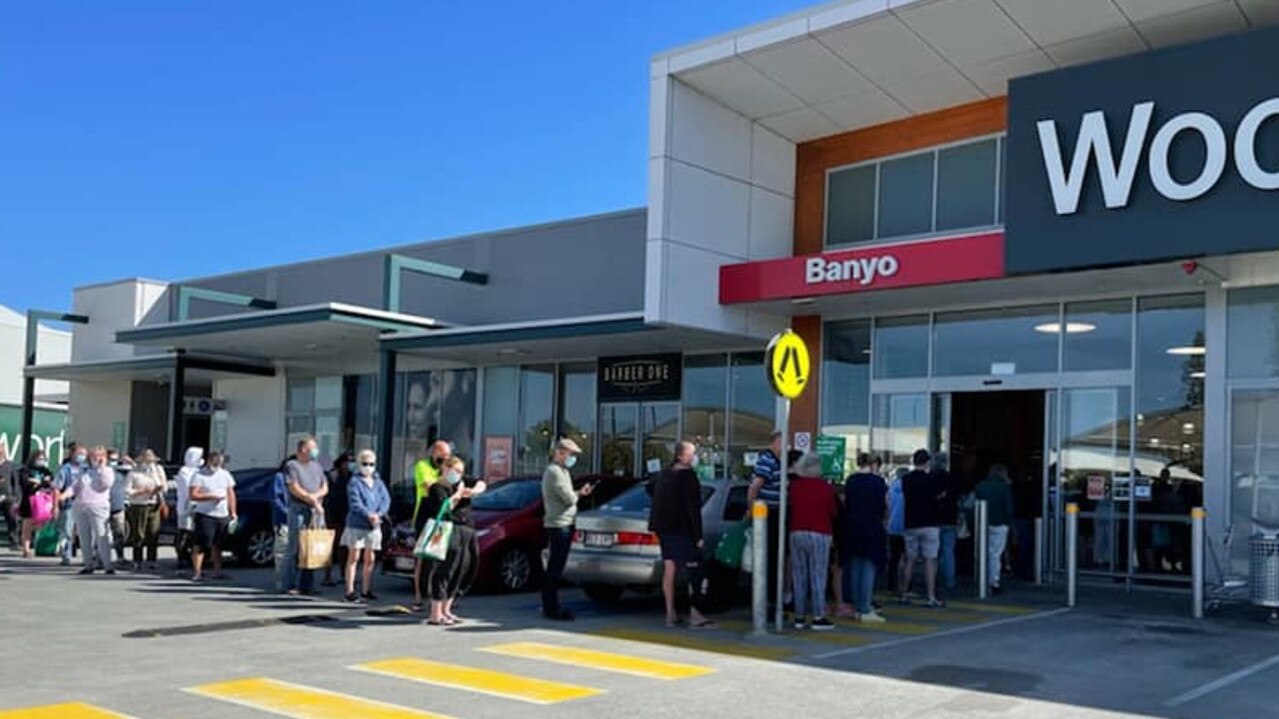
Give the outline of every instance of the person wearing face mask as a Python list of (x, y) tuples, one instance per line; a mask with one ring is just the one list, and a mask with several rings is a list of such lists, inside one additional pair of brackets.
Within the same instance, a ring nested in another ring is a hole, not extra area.
[(666, 609), (666, 625), (673, 628), (681, 623), (677, 608), (677, 594), (680, 586), (685, 587), (689, 602), (689, 627), (706, 628), (714, 625), (702, 613), (701, 568), (704, 543), (701, 510), (701, 486), (695, 471), (697, 462), (696, 447), (692, 442), (682, 441), (677, 444), (674, 463), (650, 483), (648, 489), (652, 497), (649, 530), (659, 536), (664, 571), (662, 585)]
[[(367, 449), (359, 452), (354, 476), (347, 479), (344, 491), (346, 495), (346, 513), (343, 519), (345, 527), (340, 536), (340, 543), (347, 551), (345, 562), (345, 601), (353, 603), (359, 601), (371, 602), (377, 599), (372, 590), (373, 573), (376, 562), (376, 553), (382, 549), (384, 518), (390, 510), (390, 495), (376, 470), (377, 459), (375, 453)], [(362, 593), (357, 595), (355, 591), (356, 568), (362, 560), (361, 585)]]
[(320, 465), (318, 445), (313, 437), (304, 437), (297, 444), (297, 454), (286, 464), (287, 486), (289, 497), (289, 595), (314, 595), (315, 570), (298, 569), (301, 531), (311, 526), (324, 527), (323, 502), (329, 491), (328, 479)]
[(87, 470), (89, 460), (88, 449), (73, 442), (68, 446), (67, 459), (60, 468), (54, 481), (53, 486), (58, 498), (56, 518), (58, 533), (58, 552), (62, 566), (69, 566), (74, 555), (76, 535), (75, 518), (72, 499), (64, 497), (77, 483), (81, 474)]
[(127, 456), (121, 456), (118, 450), (108, 449), (108, 465), (116, 474), (118, 481), (113, 484), (110, 495), (110, 512), (109, 525), (112, 546), (116, 554), (116, 561), (122, 566), (125, 562), (125, 548), (129, 538), (128, 526), (126, 517), (127, 495), (127, 476), (134, 469), (133, 461)]
[(418, 518), (418, 512), (430, 486), (441, 479), (444, 462), (451, 456), (451, 447), (449, 443), (443, 440), (438, 440), (432, 444), (428, 452), (428, 457), (421, 459), (414, 465), (415, 509), (413, 521), (416, 526)]
[(216, 451), (210, 453), (204, 467), (193, 477), (190, 487), (190, 498), (194, 505), (194, 524), (193, 583), (202, 581), (205, 556), (211, 557), (213, 566), (213, 579), (225, 579), (221, 565), (222, 548), (227, 534), (237, 520), (238, 511), (234, 476), (223, 468), (223, 455)]
[(79, 573), (86, 576), (95, 572), (95, 559), (109, 576), (115, 573), (111, 561), (111, 540), (109, 527), (110, 505), (110, 493), (115, 480), (115, 472), (108, 464), (106, 447), (98, 446), (86, 455), (89, 465), (76, 476), (74, 484), (60, 495), (61, 501), (71, 500), (76, 530), (83, 546), (83, 567)]
[(194, 519), (189, 496), (190, 485), (202, 463), (205, 451), (199, 447), (189, 447), (184, 454), (183, 466), (178, 471), (175, 478), (176, 499), (177, 533), (175, 540), (175, 549), (177, 553), (179, 571), (189, 565), (192, 552), (192, 534), (194, 526)]
[(580, 447), (571, 439), (563, 438), (557, 442), (553, 451), (552, 460), (545, 471), (542, 480), (542, 491), (544, 510), (543, 524), (549, 552), (542, 583), (542, 610), (545, 618), (561, 621), (570, 621), (574, 619), (572, 612), (559, 604), (558, 590), (571, 546), (578, 501), (580, 497), (590, 495), (594, 485), (586, 485), (575, 491), (569, 470), (575, 465), (581, 453)]
[[(449, 613), (456, 588), (456, 577), (465, 559), (459, 551), (461, 525), (467, 521), (463, 502), (470, 494), (468, 488), (461, 482), (462, 462), (454, 457), (444, 463), (441, 479), (430, 486), (424, 499), (418, 519), (417, 535), (421, 536), (428, 522), (437, 518), (453, 524), (454, 528), (447, 555), (443, 560), (425, 559), (421, 562), (421, 578), (418, 591), (424, 588), (429, 600), (429, 613), (427, 623), (433, 626), (448, 626), (458, 623)], [(415, 606), (420, 609), (422, 597), (418, 594)]]
[(444, 603), (441, 609), (442, 619), (449, 624), (457, 624), (463, 621), (453, 612), (456, 601), (468, 592), (478, 574), (479, 566), (479, 551), (478, 536), (471, 522), (471, 499), (486, 492), (487, 484), (481, 479), (467, 484), (465, 478), (465, 464), (458, 456), (452, 456), (445, 462), (442, 482), (452, 488), (455, 494), (450, 511), (454, 527), (450, 545)]
[(135, 573), (143, 570), (143, 549), (146, 553), (147, 569), (153, 571), (157, 568), (158, 540), (161, 523), (161, 508), (165, 502), (164, 496), (167, 486), (167, 477), (154, 452), (148, 448), (141, 453), (139, 463), (127, 476), (127, 492), (128, 505), (126, 512), (129, 539), (132, 547), (133, 566)]
[(328, 474), (330, 490), (324, 501), (324, 515), (328, 528), (334, 530), (334, 536), (339, 538), (339, 544), (334, 547), (332, 560), (325, 569), (322, 586), (329, 587), (336, 586), (332, 573), (336, 566), (340, 575), (346, 565), (348, 552), (346, 546), (340, 543), (340, 539), (343, 535), (348, 514), (348, 490), (351, 479), (359, 474), (359, 468), (356, 456), (353, 452), (345, 451), (335, 459)]
[(45, 453), (40, 449), (32, 453), (28, 464), (17, 472), (20, 494), (17, 512), (21, 522), (21, 545), (23, 558), (30, 558), (32, 554), (32, 541), (34, 533), (43, 523), (37, 525), (33, 516), (31, 500), (37, 493), (44, 492), (53, 493), (53, 476), (48, 464)]

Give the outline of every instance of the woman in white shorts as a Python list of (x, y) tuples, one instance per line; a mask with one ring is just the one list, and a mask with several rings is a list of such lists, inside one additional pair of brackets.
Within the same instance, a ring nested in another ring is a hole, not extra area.
[[(348, 485), (349, 508), (340, 544), (349, 549), (345, 569), (345, 600), (352, 603), (373, 601), (377, 599), (372, 590), (372, 578), (376, 560), (376, 553), (381, 550), (383, 538), (383, 520), (390, 508), (389, 492), (376, 471), (377, 456), (370, 450), (365, 449), (358, 453), (356, 471)], [(356, 565), (362, 560), (362, 594), (357, 595), (355, 588)]]

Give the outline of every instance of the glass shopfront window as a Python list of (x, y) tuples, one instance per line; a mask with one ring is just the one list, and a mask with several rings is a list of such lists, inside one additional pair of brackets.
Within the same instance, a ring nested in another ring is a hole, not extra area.
[(916, 450), (929, 447), (930, 413), (929, 394), (876, 395), (873, 400), (873, 412), (872, 451), (885, 461), (885, 472), (911, 466), (912, 456)]
[(776, 399), (766, 379), (763, 353), (745, 353), (732, 355), (730, 383), (729, 428), (729, 472), (732, 477), (742, 479), (749, 478), (752, 467), (747, 461), (747, 454), (753, 454), (768, 448), (775, 425)]
[(519, 416), (518, 434), (516, 440), (518, 448), (517, 454), (516, 475), (540, 475), (545, 469), (555, 437), (554, 412), (555, 365), (537, 365), (520, 367)]
[(1228, 372), (1231, 379), (1260, 379), (1279, 378), (1279, 286), (1269, 286), (1229, 291), (1228, 297), (1227, 356)]
[(1132, 299), (1126, 299), (1071, 303), (1065, 306), (1064, 355), (1065, 372), (1079, 371), (1120, 370), (1131, 368), (1132, 358)]
[(1235, 534), (1230, 567), (1234, 573), (1248, 577), (1250, 570), (1248, 537), (1257, 531), (1279, 532), (1279, 389), (1241, 390), (1233, 392), (1231, 414), (1231, 522)]
[(729, 432), (727, 411), (728, 363), (727, 355), (721, 354), (687, 356), (684, 360), (682, 421), (684, 436), (699, 446), (699, 469), (704, 465), (713, 477), (726, 477), (729, 471), (726, 464)]
[(343, 376), (326, 376), (322, 377), (289, 378), (286, 387), (286, 452), (292, 452), (303, 437), (312, 436), (316, 439), (320, 455), (320, 462), (326, 467), (345, 449), (342, 445)]
[(928, 373), (929, 333), (929, 318), (925, 315), (877, 319), (874, 326), (874, 378), (879, 379), (889, 379), (926, 377)]
[(581, 459), (570, 471), (574, 477), (593, 473), (594, 444), (596, 419), (596, 362), (587, 362), (560, 365), (560, 400), (558, 437), (572, 438), (583, 451)]
[(1175, 485), (1187, 508), (1202, 505), (1204, 495), (1203, 478), (1203, 449), (1205, 350), (1205, 315), (1203, 294), (1190, 294), (1164, 297), (1142, 298), (1138, 304), (1137, 385), (1137, 466), (1146, 476), (1164, 476)]
[(936, 314), (933, 333), (934, 341), (933, 374), (937, 376), (993, 375), (1053, 372), (1057, 371), (1059, 322), (1059, 305), (1041, 305), (1028, 307), (943, 313)]
[(845, 467), (854, 467), (857, 453), (870, 449), (870, 404), (871, 322), (864, 320), (827, 323), (823, 339), (823, 359), (820, 377), (822, 396), (821, 435), (842, 436), (845, 440)]

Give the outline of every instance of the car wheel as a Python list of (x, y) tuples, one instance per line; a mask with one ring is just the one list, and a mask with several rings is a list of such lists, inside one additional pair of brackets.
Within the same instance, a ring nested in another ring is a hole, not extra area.
[(600, 603), (609, 604), (618, 602), (621, 598), (625, 590), (623, 586), (588, 583), (582, 585), (582, 589), (586, 596), (593, 601)]
[(534, 566), (533, 555), (527, 550), (520, 548), (513, 548), (505, 551), (501, 554), (497, 567), (497, 579), (499, 587), (504, 591), (511, 592), (517, 592), (526, 589), (530, 584), (534, 575)]
[(245, 540), (243, 547), (239, 554), (242, 561), (247, 564), (257, 567), (264, 567), (274, 563), (274, 549), (275, 533), (270, 529), (262, 528), (253, 531)]

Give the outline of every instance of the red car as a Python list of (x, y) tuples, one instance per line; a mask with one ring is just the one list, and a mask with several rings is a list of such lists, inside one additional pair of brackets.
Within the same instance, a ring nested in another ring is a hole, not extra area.
[[(542, 524), (541, 477), (519, 477), (492, 483), (485, 493), (475, 498), (472, 503), (472, 522), (477, 532), (480, 550), (480, 564), (477, 587), (510, 592), (521, 591), (532, 587), (541, 570), (541, 553), (544, 543)], [(416, 538), (412, 523), (407, 521), (396, 525), (383, 554), (383, 573), (411, 576), (414, 565), (413, 549)], [(580, 510), (587, 511), (607, 501), (637, 483), (637, 479), (599, 475), (574, 480), (577, 485), (596, 483), (594, 491), (579, 503)]]

